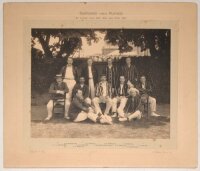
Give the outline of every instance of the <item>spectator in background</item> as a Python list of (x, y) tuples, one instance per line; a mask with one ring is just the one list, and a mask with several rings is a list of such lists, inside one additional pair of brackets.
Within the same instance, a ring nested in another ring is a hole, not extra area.
[[(69, 91), (67, 84), (64, 81), (63, 83), (62, 75), (56, 75), (56, 82), (53, 82), (50, 87), (49, 92), (51, 96), (50, 96), (51, 98), (47, 105), (48, 116), (46, 117), (45, 121), (47, 121), (51, 119), (53, 114), (53, 100), (56, 99), (57, 99), (57, 104), (58, 102), (59, 104), (59, 100), (58, 99), (63, 99), (66, 93), (70, 92)], [(67, 115), (68, 110), (70, 103), (66, 98), (65, 103), (65, 115)]]
[(87, 61), (87, 67), (86, 67), (82, 69), (82, 73), (81, 75), (85, 77), (86, 83), (88, 85), (89, 89), (89, 96), (92, 100), (95, 96), (95, 86), (98, 81), (98, 74), (97, 70), (93, 64), (92, 58), (89, 58)]
[(153, 97), (149, 95), (152, 93), (152, 87), (150, 83), (146, 81), (146, 78), (143, 74), (140, 78), (140, 81), (138, 85), (137, 86), (138, 89), (140, 93), (141, 97), (141, 103), (144, 104), (148, 102), (149, 102), (150, 106), (151, 116), (155, 116), (156, 117), (160, 116), (159, 114), (155, 113), (156, 111), (156, 99)]
[(131, 64), (131, 58), (129, 57), (125, 59), (126, 64), (122, 67), (122, 75), (124, 75), (127, 82), (129, 82), (135, 86), (137, 82), (138, 77), (138, 73), (135, 66)]
[[(64, 79), (63, 82), (64, 82), (68, 85), (69, 91), (66, 95), (66, 100), (71, 101), (72, 97), (72, 90), (78, 79), (78, 70), (77, 68), (73, 66), (73, 58), (69, 57), (68, 57), (67, 61), (67, 65), (63, 67), (62, 68), (60, 72), (60, 75), (61, 73)], [(68, 115), (68, 111), (65, 115), (65, 118), (68, 119), (69, 119)]]

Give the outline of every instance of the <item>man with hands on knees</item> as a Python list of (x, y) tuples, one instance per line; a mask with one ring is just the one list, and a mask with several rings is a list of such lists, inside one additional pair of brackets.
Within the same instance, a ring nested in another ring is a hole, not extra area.
[[(122, 74), (119, 79), (119, 84), (116, 91), (116, 97), (113, 98), (113, 102), (112, 109), (113, 114), (112, 117), (116, 117), (117, 115), (117, 110), (124, 109), (124, 107), (125, 107), (128, 95), (128, 84), (127, 86), (125, 78)], [(119, 103), (119, 107), (118, 105)]]
[[(48, 115), (45, 119), (45, 121), (47, 121), (51, 119), (53, 114), (53, 107), (55, 106), (52, 106), (59, 103), (59, 99), (64, 99), (67, 92), (68, 94), (69, 90), (67, 84), (64, 82), (63, 81), (62, 75), (60, 74), (59, 74), (55, 76), (56, 80), (56, 81), (52, 83), (49, 89), (50, 97), (50, 99), (47, 105), (47, 109)], [(67, 100), (65, 100), (65, 112), (66, 114), (67, 110), (69, 107), (70, 102)], [(54, 105), (53, 101), (55, 99), (57, 99), (57, 101)]]
[(104, 115), (108, 115), (112, 106), (111, 92), (112, 88), (110, 84), (107, 82), (106, 75), (104, 74), (102, 74), (100, 79), (101, 79), (99, 83), (96, 86), (96, 96), (92, 101), (93, 104), (95, 108), (95, 112), (98, 114), (102, 114), (102, 111), (99, 104), (101, 103), (105, 103), (106, 104), (106, 108), (104, 114)]

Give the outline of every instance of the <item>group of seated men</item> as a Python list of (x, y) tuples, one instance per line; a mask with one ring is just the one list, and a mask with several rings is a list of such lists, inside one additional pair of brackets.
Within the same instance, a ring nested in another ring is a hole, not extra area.
[[(126, 65), (118, 67), (114, 66), (111, 58), (108, 58), (107, 65), (104, 69), (100, 77), (100, 81), (98, 83), (98, 71), (95, 67), (91, 58), (87, 59), (87, 67), (82, 69), (81, 74), (78, 74), (78, 68), (73, 66), (73, 59), (68, 57), (67, 65), (62, 68), (59, 74), (56, 75), (56, 81), (51, 84), (49, 91), (51, 95), (51, 100), (48, 102), (47, 107), (48, 115), (45, 120), (49, 120), (52, 118), (54, 105), (53, 100), (58, 97), (65, 98), (65, 111), (64, 115), (65, 119), (70, 119), (75, 122), (79, 122), (88, 119), (92, 120), (94, 122), (112, 124), (112, 118), (117, 117), (119, 121), (130, 121), (133, 119), (139, 119), (143, 116), (142, 111), (144, 104), (149, 103), (151, 117), (152, 116), (156, 117), (161, 116), (156, 113), (156, 99), (150, 95), (152, 89), (151, 85), (147, 81), (145, 75), (141, 75), (138, 81), (138, 75), (135, 66), (131, 64), (131, 59), (126, 57)], [(105, 109), (102, 113), (102, 106), (100, 106), (100, 102), (105, 104)], [(59, 103), (59, 100), (56, 102)]]

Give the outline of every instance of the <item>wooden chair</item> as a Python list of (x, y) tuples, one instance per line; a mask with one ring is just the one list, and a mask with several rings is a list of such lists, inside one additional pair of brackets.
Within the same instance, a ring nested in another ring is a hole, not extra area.
[(65, 94), (63, 97), (54, 97), (53, 102), (53, 114), (63, 114), (64, 116), (65, 110), (65, 103), (66, 99), (65, 96), (66, 98)]

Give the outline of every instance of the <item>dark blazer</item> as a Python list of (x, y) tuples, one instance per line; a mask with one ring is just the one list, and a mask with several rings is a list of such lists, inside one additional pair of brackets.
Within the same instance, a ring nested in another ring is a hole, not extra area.
[(66, 94), (67, 92), (68, 94), (69, 90), (66, 83), (62, 82), (59, 86), (57, 82), (53, 82), (50, 86), (49, 90), (50, 96), (51, 99), (60, 98), (64, 98), (65, 95), (59, 94), (56, 93), (57, 90), (64, 91)]
[(152, 87), (150, 83), (146, 81), (145, 86), (147, 88), (143, 89), (145, 88), (142, 88), (142, 83), (141, 82), (136, 85), (138, 86), (136, 86), (140, 93), (140, 95), (144, 95), (145, 94), (150, 95), (152, 92)]
[(82, 90), (84, 99), (88, 97), (89, 97), (89, 87), (88, 86), (84, 84), (84, 85), (82, 88), (81, 86), (78, 82), (74, 87), (72, 91), (72, 98), (75, 97), (75, 94), (77, 90), (78, 89)]
[(129, 96), (125, 106), (124, 111), (126, 114), (129, 113), (133, 113), (138, 110), (141, 110), (141, 100), (139, 95), (138, 95), (134, 97), (134, 101), (131, 96)]
[[(77, 67), (73, 66), (72, 65), (73, 69), (73, 74), (76, 81), (78, 81), (79, 77), (78, 71)], [(66, 73), (67, 64), (65, 67), (64, 65), (61, 69), (59, 74), (62, 74), (63, 77), (65, 77), (65, 71)]]
[(83, 111), (88, 112), (90, 105), (85, 102), (84, 100), (80, 99), (79, 98), (75, 96), (72, 101), (69, 107), (69, 111), (68, 111), (70, 119), (73, 120), (75, 120), (80, 112)]
[(114, 88), (116, 91), (118, 80), (118, 72), (117, 67), (113, 66), (112, 66), (111, 70), (112, 76), (111, 80), (109, 80), (109, 70), (110, 70), (108, 66), (106, 66), (103, 70), (103, 74), (105, 74), (108, 82), (111, 84), (112, 88)]
[[(81, 77), (82, 76), (85, 78), (87, 86), (89, 83), (89, 70), (88, 66), (87, 66), (83, 68), (81, 73)], [(98, 72), (95, 66), (93, 64), (91, 68), (92, 71), (94, 83), (94, 85), (96, 85), (98, 81)]]
[(129, 68), (127, 65), (124, 65), (122, 68), (122, 75), (124, 75), (127, 82), (129, 80), (132, 84), (136, 85), (137, 84), (138, 74), (136, 67), (133, 65), (132, 64)]
[(115, 93), (116, 96), (126, 96), (127, 98), (128, 94), (128, 85), (125, 83), (123, 86), (122, 90), (122, 94), (120, 94), (120, 83), (118, 86)]

